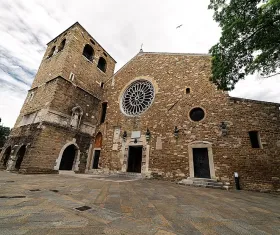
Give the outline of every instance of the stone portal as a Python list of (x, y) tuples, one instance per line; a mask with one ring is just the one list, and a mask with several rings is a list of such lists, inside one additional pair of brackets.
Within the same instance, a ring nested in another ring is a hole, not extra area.
[(129, 149), (128, 164), (127, 168), (127, 172), (132, 172), (141, 173), (142, 163), (142, 155), (143, 147), (141, 146), (130, 146)]
[(100, 155), (100, 151), (102, 150), (94, 150), (93, 166), (92, 168), (94, 169), (98, 169), (99, 159)]
[(75, 157), (76, 157), (77, 149), (75, 145), (71, 144), (64, 150), (60, 164), (59, 170), (72, 170), (73, 168)]
[(101, 152), (102, 144), (102, 135), (100, 131), (99, 133), (97, 133), (96, 137), (95, 137), (93, 153), (92, 154), (92, 162), (91, 160), (92, 169), (98, 169), (100, 156)]
[(7, 147), (4, 153), (2, 160), (3, 167), (6, 169), (8, 161), (10, 157), (11, 153), (11, 146)]
[(26, 150), (26, 146), (24, 145), (19, 148), (21, 149), (19, 149), (17, 154), (16, 157), (17, 161), (16, 159), (15, 170), (19, 170), (22, 162), (23, 160), (23, 158), (25, 154)]

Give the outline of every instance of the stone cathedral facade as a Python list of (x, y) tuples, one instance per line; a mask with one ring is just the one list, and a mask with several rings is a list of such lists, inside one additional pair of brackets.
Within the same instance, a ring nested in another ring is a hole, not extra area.
[(81, 173), (88, 173), (100, 171), (140, 173), (144, 176), (179, 180), (187, 177), (196, 178), (214, 179), (226, 184), (234, 184), (234, 173), (238, 172), (243, 189), (280, 191), (280, 104), (231, 97), (225, 92), (218, 90), (209, 80), (211, 73), (211, 56), (201, 54), (159, 53), (140, 52), (118, 71), (114, 75), (115, 61), (107, 52), (78, 22), (49, 42), (42, 61), (14, 127), (1, 153), (1, 169), (23, 173), (54, 173), (65, 170)]

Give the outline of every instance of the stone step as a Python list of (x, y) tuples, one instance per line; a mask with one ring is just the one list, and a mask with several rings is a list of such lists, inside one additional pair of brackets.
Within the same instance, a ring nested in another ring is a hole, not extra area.
[(210, 188), (219, 189), (223, 189), (223, 185), (208, 185), (200, 184), (196, 184), (194, 185), (190, 185), (188, 186), (199, 187)]
[[(223, 183), (220, 182), (215, 184), (204, 183), (200, 183), (186, 184), (182, 184), (185, 185), (197, 186), (210, 187), (224, 187)], [(178, 183), (181, 184), (183, 183)]]
[(208, 186), (213, 185), (219, 186), (218, 185), (224, 186), (223, 185), (223, 183), (221, 182), (209, 182), (205, 181), (207, 182), (203, 181), (194, 181), (193, 184), (196, 185), (194, 184), (199, 184), (210, 185)]
[(89, 175), (91, 175), (95, 177), (101, 177), (99, 176), (109, 177), (113, 177), (130, 178), (144, 178), (144, 177), (141, 173), (127, 172), (105, 172), (101, 170), (91, 170), (86, 173)]
[(70, 175), (68, 174), (72, 175), (76, 173), (73, 171), (63, 170), (59, 170), (59, 174), (68, 175)]
[(217, 182), (217, 179), (202, 178), (199, 178), (189, 177), (186, 179), (194, 181), (198, 181), (213, 182)]
[(141, 173), (126, 172), (117, 172), (119, 173), (115, 173), (114, 176), (122, 177), (141, 178), (143, 177)]
[(228, 185), (225, 186), (222, 182), (219, 182), (215, 179), (196, 178), (189, 177), (186, 179), (184, 179), (178, 182), (178, 184), (185, 185), (187, 185), (197, 187), (211, 188), (218, 189), (228, 189), (232, 188)]

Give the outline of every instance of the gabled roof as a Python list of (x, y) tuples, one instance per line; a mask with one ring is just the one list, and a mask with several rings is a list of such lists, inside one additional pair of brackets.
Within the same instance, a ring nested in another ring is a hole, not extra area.
[(157, 54), (162, 55), (160, 54), (165, 55), (170, 55), (185, 56), (209, 56), (210, 58), (211, 54), (203, 53), (181, 53), (165, 52), (140, 52), (137, 54)]
[(242, 102), (250, 102), (260, 104), (264, 104), (262, 103), (273, 105), (279, 106), (280, 104), (280, 103), (267, 101), (257, 100), (245, 98), (237, 97), (230, 96), (230, 100), (234, 100)]
[(122, 70), (134, 59), (139, 56), (141, 56), (147, 54), (153, 54), (158, 55), (156, 54), (163, 55), (168, 55), (185, 56), (202, 56), (211, 57), (211, 55), (210, 54), (196, 53), (180, 53), (164, 52), (145, 52), (141, 51), (138, 53), (125, 64), (117, 71), (114, 73), (115, 74), (104, 83), (106, 83), (113, 77), (116, 75)]

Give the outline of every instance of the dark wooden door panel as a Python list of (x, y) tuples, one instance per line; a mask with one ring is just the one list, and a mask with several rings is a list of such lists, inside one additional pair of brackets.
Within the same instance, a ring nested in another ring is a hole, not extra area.
[(129, 154), (128, 161), (127, 172), (132, 172), (141, 173), (142, 161), (142, 146), (130, 146), (129, 149)]
[(210, 178), (209, 157), (208, 159), (208, 149), (206, 148), (193, 148), (193, 152), (194, 170), (194, 177), (203, 178)]
[(95, 149), (94, 154), (93, 169), (98, 169), (98, 166), (100, 154), (100, 150), (96, 150)]

